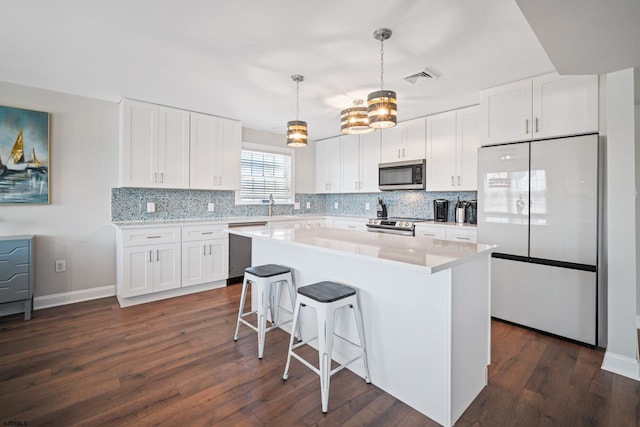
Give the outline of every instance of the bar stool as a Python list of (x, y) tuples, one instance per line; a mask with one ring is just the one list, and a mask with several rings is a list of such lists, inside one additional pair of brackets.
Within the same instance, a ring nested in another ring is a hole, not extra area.
[[(294, 345), (294, 335), (291, 336), (283, 380), (287, 381), (291, 355), (320, 376), (322, 408), (322, 413), (327, 413), (329, 396), (330, 376), (336, 373), (357, 360), (362, 358), (364, 366), (366, 383), (371, 383), (370, 379), (366, 353), (362, 317), (358, 301), (356, 289), (338, 283), (327, 281), (323, 281), (311, 285), (300, 287), (297, 292), (297, 298), (293, 316), (293, 323), (292, 330), (298, 330), (299, 315), (301, 307), (307, 306), (315, 309), (317, 315), (318, 335), (306, 341), (300, 337), (301, 341)], [(358, 332), (360, 344), (354, 343), (334, 333), (335, 312), (344, 308), (352, 308), (354, 315)], [(334, 336), (360, 350), (358, 356), (332, 370), (331, 369), (333, 342)], [(294, 350), (316, 339), (318, 339), (319, 369), (297, 354)]]
[[(295, 289), (290, 268), (274, 264), (266, 264), (258, 266), (245, 268), (245, 272), (236, 328), (233, 340), (237, 341), (241, 322), (258, 333), (258, 358), (263, 359), (265, 337), (266, 333), (282, 325), (292, 322), (292, 319), (279, 323), (278, 318), (279, 311), (284, 311), (292, 316), (292, 313), (279, 305), (280, 286), (286, 283), (292, 308), (295, 304)], [(249, 312), (243, 312), (249, 283), (253, 284), (251, 289), (257, 294), (257, 309)], [(257, 324), (253, 325), (243, 318), (253, 314), (257, 314)], [(267, 314), (270, 314), (271, 327), (266, 328)]]

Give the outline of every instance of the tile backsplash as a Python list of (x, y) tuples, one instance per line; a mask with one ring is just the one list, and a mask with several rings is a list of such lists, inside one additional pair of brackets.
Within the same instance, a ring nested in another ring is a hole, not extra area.
[[(236, 205), (234, 191), (182, 190), (168, 189), (120, 188), (112, 188), (111, 218), (113, 222), (133, 222), (183, 220), (208, 220), (231, 217), (268, 216), (268, 205)], [(375, 193), (328, 194), (313, 194), (297, 193), (294, 200), (300, 203), (300, 210), (294, 210), (294, 205), (274, 205), (273, 215), (311, 215), (375, 217), (378, 198), (382, 198), (387, 206), (389, 216), (408, 217), (433, 218), (433, 200), (441, 198), (449, 200), (449, 220), (454, 222), (454, 209), (456, 200), (471, 200), (476, 198), (476, 192), (430, 192), (410, 190)], [(147, 213), (147, 205), (150, 201), (155, 203), (155, 212)], [(214, 203), (214, 212), (208, 212), (208, 203)], [(369, 210), (365, 209), (368, 202)]]

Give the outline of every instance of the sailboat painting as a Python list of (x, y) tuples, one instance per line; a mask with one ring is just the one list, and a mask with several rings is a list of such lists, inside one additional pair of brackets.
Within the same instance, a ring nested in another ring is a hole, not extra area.
[(0, 106), (0, 204), (49, 204), (49, 114), (44, 112)]

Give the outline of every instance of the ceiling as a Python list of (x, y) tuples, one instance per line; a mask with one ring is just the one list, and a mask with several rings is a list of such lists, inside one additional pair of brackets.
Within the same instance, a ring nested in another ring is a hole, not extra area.
[[(292, 74), (304, 74), (305, 80), (300, 85), (300, 119), (308, 121), (310, 138), (316, 140), (340, 134), (339, 111), (380, 86), (380, 43), (371, 36), (375, 29), (387, 26), (394, 34), (384, 45), (384, 88), (397, 91), (399, 121), (478, 103), (478, 90), (555, 70), (555, 68), (514, 0), (405, 0), (383, 1), (326, 0), (322, 1), (260, 0), (91, 0), (3, 0), (3, 18), (0, 28), (0, 81), (20, 84), (113, 101), (126, 97), (241, 120), (245, 127), (284, 134), (287, 121), (296, 119), (296, 94)], [(426, 68), (439, 77), (412, 85), (402, 78)]]

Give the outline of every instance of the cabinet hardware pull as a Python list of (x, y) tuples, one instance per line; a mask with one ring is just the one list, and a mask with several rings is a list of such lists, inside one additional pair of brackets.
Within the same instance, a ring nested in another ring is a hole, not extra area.
[(162, 172), (160, 173), (161, 181), (159, 182), (164, 183), (164, 173)]
[(159, 250), (156, 250), (156, 261), (159, 261)]
[(212, 251), (211, 246), (213, 245), (209, 244), (209, 255), (213, 254), (212, 253)]
[(539, 120), (536, 116), (535, 121), (535, 131), (536, 133), (539, 132)]
[(454, 176), (451, 176), (451, 185), (453, 188), (454, 184)]
[(525, 134), (528, 134), (529, 132), (529, 120), (527, 119), (525, 119)]
[(203, 232), (200, 234), (205, 235), (213, 234), (213, 231), (209, 231), (207, 232)]
[(455, 238), (458, 240), (464, 240), (468, 241), (471, 239), (467, 237), (456, 236)]
[(203, 245), (203, 256), (206, 256), (206, 245), (207, 244)]
[(156, 172), (154, 172), (154, 176), (153, 181), (154, 183), (158, 183), (158, 173)]
[(423, 233), (424, 236), (435, 237), (435, 234), (433, 233)]
[(153, 251), (149, 250), (149, 262), (152, 262), (152, 252)]
[(462, 176), (458, 175), (458, 186), (462, 185), (461, 184), (461, 177)]
[(153, 236), (148, 236), (145, 238), (151, 239), (160, 238), (163, 236), (159, 235), (155, 235)]

